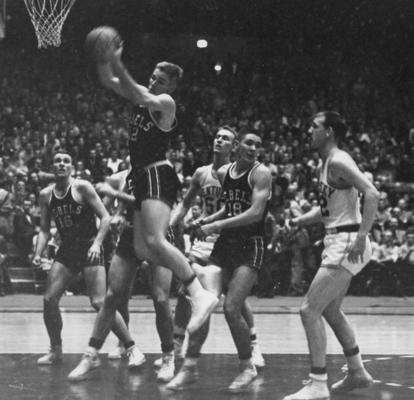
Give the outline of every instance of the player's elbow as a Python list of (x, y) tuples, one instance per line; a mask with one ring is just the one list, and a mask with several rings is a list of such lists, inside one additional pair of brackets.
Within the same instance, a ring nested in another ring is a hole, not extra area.
[(378, 190), (374, 187), (372, 187), (367, 190), (364, 195), (365, 201), (370, 201), (375, 204), (377, 204), (380, 198), (380, 194)]
[(251, 223), (255, 223), (260, 221), (263, 217), (264, 211), (264, 209), (253, 209), (251, 215)]

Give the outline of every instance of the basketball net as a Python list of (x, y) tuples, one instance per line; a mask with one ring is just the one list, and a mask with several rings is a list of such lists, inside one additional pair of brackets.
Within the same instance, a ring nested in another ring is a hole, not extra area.
[(38, 48), (45, 48), (49, 46), (55, 46), (57, 47), (61, 45), (61, 33), (63, 25), (75, 0), (24, 0), (27, 9), (37, 37), (38, 43)]

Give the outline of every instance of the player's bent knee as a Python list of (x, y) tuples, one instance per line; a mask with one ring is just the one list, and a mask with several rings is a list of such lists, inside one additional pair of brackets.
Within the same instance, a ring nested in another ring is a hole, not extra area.
[(164, 248), (167, 241), (164, 236), (154, 235), (147, 235), (144, 240), (145, 240), (145, 244), (149, 251), (151, 252), (158, 251), (162, 251)]
[(102, 298), (98, 299), (92, 298), (90, 301), (91, 306), (97, 311), (99, 311), (101, 308), (104, 302), (104, 300)]
[(163, 290), (160, 288), (155, 288), (154, 290), (153, 288), (152, 296), (154, 303), (167, 303), (169, 299), (169, 293), (164, 290)]
[(315, 320), (320, 317), (320, 314), (315, 311), (308, 303), (304, 303), (300, 308), (299, 312), (303, 322), (311, 322)]
[(225, 316), (227, 320), (237, 318), (241, 316), (241, 306), (238, 305), (231, 301), (225, 301), (223, 307)]

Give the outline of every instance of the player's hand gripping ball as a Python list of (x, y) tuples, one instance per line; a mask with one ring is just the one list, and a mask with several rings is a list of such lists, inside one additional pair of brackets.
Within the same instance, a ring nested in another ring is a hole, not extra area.
[(86, 52), (90, 55), (95, 62), (100, 63), (104, 63), (108, 61), (108, 51), (113, 50), (119, 48), (122, 44), (122, 39), (120, 35), (117, 30), (112, 27), (108, 26), (99, 26), (90, 31), (87, 36), (85, 42), (85, 48)]

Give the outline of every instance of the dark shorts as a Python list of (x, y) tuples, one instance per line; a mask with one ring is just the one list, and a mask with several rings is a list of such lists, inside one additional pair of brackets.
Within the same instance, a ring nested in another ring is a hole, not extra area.
[[(133, 226), (126, 226), (123, 230), (117, 242), (115, 254), (125, 260), (130, 260), (138, 265), (140, 265), (142, 261), (135, 254), (133, 243)], [(172, 244), (174, 244), (174, 235), (173, 231), (171, 227), (169, 227), (166, 234), (167, 240)]]
[(245, 238), (241, 238), (230, 236), (220, 235), (215, 244), (212, 252), (210, 256), (210, 262), (224, 269), (234, 270), (241, 266), (246, 266), (256, 270), (260, 270), (264, 258), (265, 246), (264, 237), (260, 236)]
[(141, 202), (147, 199), (155, 199), (164, 201), (171, 209), (177, 198), (177, 193), (181, 184), (173, 168), (168, 163), (147, 168), (143, 168), (131, 171), (128, 176), (127, 180), (135, 196), (137, 209), (141, 210)]
[(70, 243), (62, 242), (55, 256), (54, 261), (58, 262), (62, 264), (67, 268), (74, 274), (78, 274), (80, 272), (85, 268), (95, 266), (104, 266), (104, 252), (101, 248), (101, 254), (100, 259), (92, 262), (88, 261), (87, 253), (93, 242), (94, 241), (84, 241), (82, 242)]

